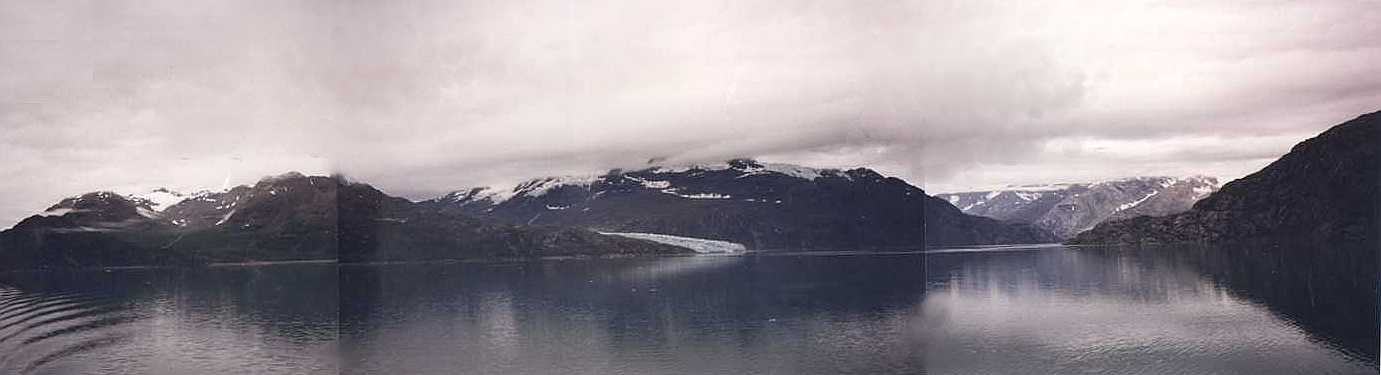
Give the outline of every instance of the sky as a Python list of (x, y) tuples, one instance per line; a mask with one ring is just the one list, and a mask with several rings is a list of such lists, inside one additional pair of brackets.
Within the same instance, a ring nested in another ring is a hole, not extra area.
[(935, 194), (1017, 184), (1085, 181), (1141, 175), (1213, 175), (1228, 181), (1259, 169), (1297, 143), (1332, 125), (1381, 108), (1381, 2), (1171, 1), (1088, 2), (922, 1), (701, 1), (687, 2), (515, 0), (407, 1), (0, 0), (0, 177), (0, 227), (5, 227), (66, 197), (94, 190), (218, 189), (293, 170), (309, 173), (340, 173), (398, 195), (420, 200), (463, 187), (507, 184), (534, 176), (596, 173), (614, 168), (639, 168), (655, 157), (667, 164), (710, 163), (740, 156), (821, 167), (868, 167), (903, 178)]

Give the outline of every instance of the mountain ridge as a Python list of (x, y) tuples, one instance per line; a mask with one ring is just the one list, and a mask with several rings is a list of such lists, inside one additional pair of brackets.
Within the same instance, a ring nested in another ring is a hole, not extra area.
[(1378, 198), (1381, 194), (1381, 154), (1381, 111), (1366, 114), (1332, 127), (1316, 136), (1296, 144), (1288, 153), (1256, 172), (1226, 184), (1218, 191), (1199, 201), (1188, 212), (1162, 217), (1139, 217), (1128, 220), (1105, 223), (1069, 241), (1074, 244), (1220, 242), (1268, 239), (1322, 243), (1374, 243), (1378, 238)]
[[(582, 230), (493, 224), (455, 215), (431, 212), (405, 199), (389, 196), (366, 184), (348, 182), (341, 176), (308, 176), (292, 172), (222, 191), (197, 194), (158, 211), (150, 200), (105, 191), (88, 193), (66, 199), (0, 233), (0, 268), (11, 269), (100, 267), (155, 265), (183, 266), (220, 262), (307, 260), (374, 261), (454, 259), (481, 257), (527, 257), (557, 255), (658, 254), (687, 254), (692, 250), (648, 241), (610, 236)], [(388, 237), (389, 241), (359, 241), (367, 233), (396, 234), (402, 231), (408, 235)], [(445, 230), (448, 235), (426, 235), (425, 230)], [(400, 223), (384, 224), (395, 218), (377, 215), (403, 216)], [(427, 246), (446, 251), (420, 251)], [(371, 205), (388, 210), (367, 209)]]
[(820, 169), (787, 164), (761, 163), (751, 159), (733, 159), (721, 164), (676, 167), (654, 166), (638, 170), (612, 170), (601, 175), (532, 178), (509, 189), (466, 188), (420, 203), (440, 209), (514, 224), (542, 224), (581, 227), (604, 232), (640, 232), (692, 237), (741, 243), (752, 249), (865, 249), (984, 244), (1054, 242), (1055, 237), (1033, 227), (966, 215), (899, 178), (884, 176), (868, 168), (840, 169)]
[(938, 198), (944, 199), (968, 214), (1026, 223), (1051, 231), (1061, 238), (1068, 239), (1103, 222), (1119, 220), (1140, 216), (1161, 216), (1186, 211), (1196, 202), (1217, 189), (1218, 181), (1213, 177), (1196, 175), (1183, 177), (1157, 176), (1139, 176), (1094, 182), (1015, 186), (1002, 189), (936, 194)]

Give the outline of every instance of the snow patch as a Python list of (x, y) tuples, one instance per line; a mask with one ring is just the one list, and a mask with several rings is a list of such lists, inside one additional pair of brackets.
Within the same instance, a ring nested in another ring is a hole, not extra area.
[(232, 210), (225, 215), (217, 222), (214, 225), (218, 226), (223, 224), (227, 222), (237, 210)]
[(1019, 191), (1014, 193), (1021, 199), (1027, 201), (1033, 201), (1042, 198), (1044, 195), (1044, 193), (1038, 192), (1029, 192)]
[(1135, 207), (1141, 204), (1152, 197), (1157, 195), (1160, 192), (1158, 191), (1153, 191), (1144, 197), (1135, 201), (1120, 205), (1115, 211), (1116, 212), (1121, 211)]
[(727, 164), (695, 164), (679, 166), (669, 167), (660, 166), (651, 168), (650, 170), (656, 173), (684, 173), (694, 171), (712, 171), (725, 170), (729, 169), (729, 165)]
[(1192, 191), (1197, 199), (1204, 197), (1209, 195), (1215, 191), (1214, 187), (1210, 185), (1192, 187)]
[(673, 195), (683, 198), (690, 199), (732, 199), (733, 196), (715, 193), (703, 193), (685, 194), (679, 193), (677, 189), (673, 188), (665, 189), (660, 190), (661, 193)]
[(68, 213), (73, 212), (78, 212), (84, 210), (76, 210), (69, 208), (53, 208), (40, 213), (39, 212), (39, 216), (62, 216)]
[(512, 198), (516, 193), (512, 190), (498, 190), (488, 187), (479, 187), (454, 191), (438, 199), (440, 201), (450, 203), (459, 203), (463, 204), (487, 200), (492, 204), (496, 205)]
[(581, 186), (588, 187), (596, 181), (601, 180), (600, 176), (589, 175), (591, 176), (569, 176), (551, 177), (534, 180), (521, 184), (514, 189), (514, 196), (521, 195), (532, 197), (542, 196), (556, 188), (564, 186)]
[(632, 181), (640, 183), (644, 187), (650, 189), (665, 189), (670, 187), (670, 181), (664, 181), (648, 180), (626, 175), (624, 175), (624, 178)]
[(733, 169), (744, 173), (735, 178), (741, 178), (758, 175), (779, 174), (801, 179), (812, 180), (826, 176), (848, 176), (835, 169), (820, 169), (791, 164), (779, 163), (755, 163), (747, 167), (735, 168), (726, 162), (718, 164), (696, 164), (670, 167), (662, 166), (653, 167), (649, 171), (656, 173), (676, 173), (718, 171)]
[(613, 232), (599, 232), (602, 234), (645, 240), (690, 249), (698, 253), (706, 254), (719, 253), (740, 253), (746, 251), (746, 246), (736, 243), (725, 241), (657, 234), (647, 233)]
[(760, 166), (753, 166), (735, 169), (746, 173), (735, 178), (742, 178), (755, 175), (774, 174), (779, 174), (801, 179), (810, 180), (814, 180), (829, 175), (841, 175), (838, 170), (828, 169), (821, 169), (806, 167), (798, 165), (779, 163), (765, 163)]

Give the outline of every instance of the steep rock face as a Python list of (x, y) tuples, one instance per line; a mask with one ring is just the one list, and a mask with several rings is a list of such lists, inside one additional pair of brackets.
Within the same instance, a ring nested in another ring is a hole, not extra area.
[(1084, 183), (1031, 186), (1017, 186), (1000, 190), (939, 194), (935, 196), (949, 202), (968, 214), (1031, 224), (1050, 231), (1062, 238), (1070, 238), (1103, 222), (1142, 216), (1162, 216), (1187, 211), (1196, 202), (1217, 189), (1217, 178), (1203, 176), (1193, 176), (1185, 178), (1165, 177), (1138, 177), (1094, 183)]
[(1032, 243), (1053, 241), (1052, 235), (1034, 228), (966, 215), (948, 204), (903, 181), (860, 168), (846, 171), (762, 163), (740, 158), (721, 165), (617, 171), (598, 176), (539, 178), (502, 191), (485, 188), (460, 190), (423, 204), (444, 212), (457, 212), (500, 222), (581, 227), (608, 232), (637, 232), (662, 234), (737, 242), (753, 249), (858, 249), (1008, 243)]
[(1336, 126), (1313, 138), (1296, 145), (1289, 153), (1257, 172), (1229, 183), (1217, 192), (1195, 204), (1189, 212), (1163, 217), (1140, 217), (1128, 220), (1106, 223), (1076, 237), (1072, 243), (1120, 243), (1226, 242), (1268, 238), (1292, 241), (1359, 243), (1376, 241), (1378, 231), (1376, 218), (1381, 187), (1377, 177), (1381, 168), (1381, 112), (1364, 115)]

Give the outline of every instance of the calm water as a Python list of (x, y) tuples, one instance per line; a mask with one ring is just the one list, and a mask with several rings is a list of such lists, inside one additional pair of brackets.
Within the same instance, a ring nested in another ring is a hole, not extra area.
[(337, 268), (333, 265), (297, 265), (291, 266), (240, 267), (187, 271), (165, 270), (131, 270), (69, 274), (22, 274), (0, 275), (0, 374), (338, 374), (338, 319)]
[(1053, 247), (882, 254), (762, 254), (746, 256), (533, 261), (529, 262), (350, 266), (312, 265), (229, 268), (193, 271), (118, 271), (67, 275), (25, 274), (0, 277), (0, 373), (142, 373), (165, 374), (230, 373), (609, 374), (1031, 374), (1036, 373), (1313, 374), (1376, 374), (1377, 336), (1376, 255), (1365, 251), (1225, 249), (1112, 250)]

